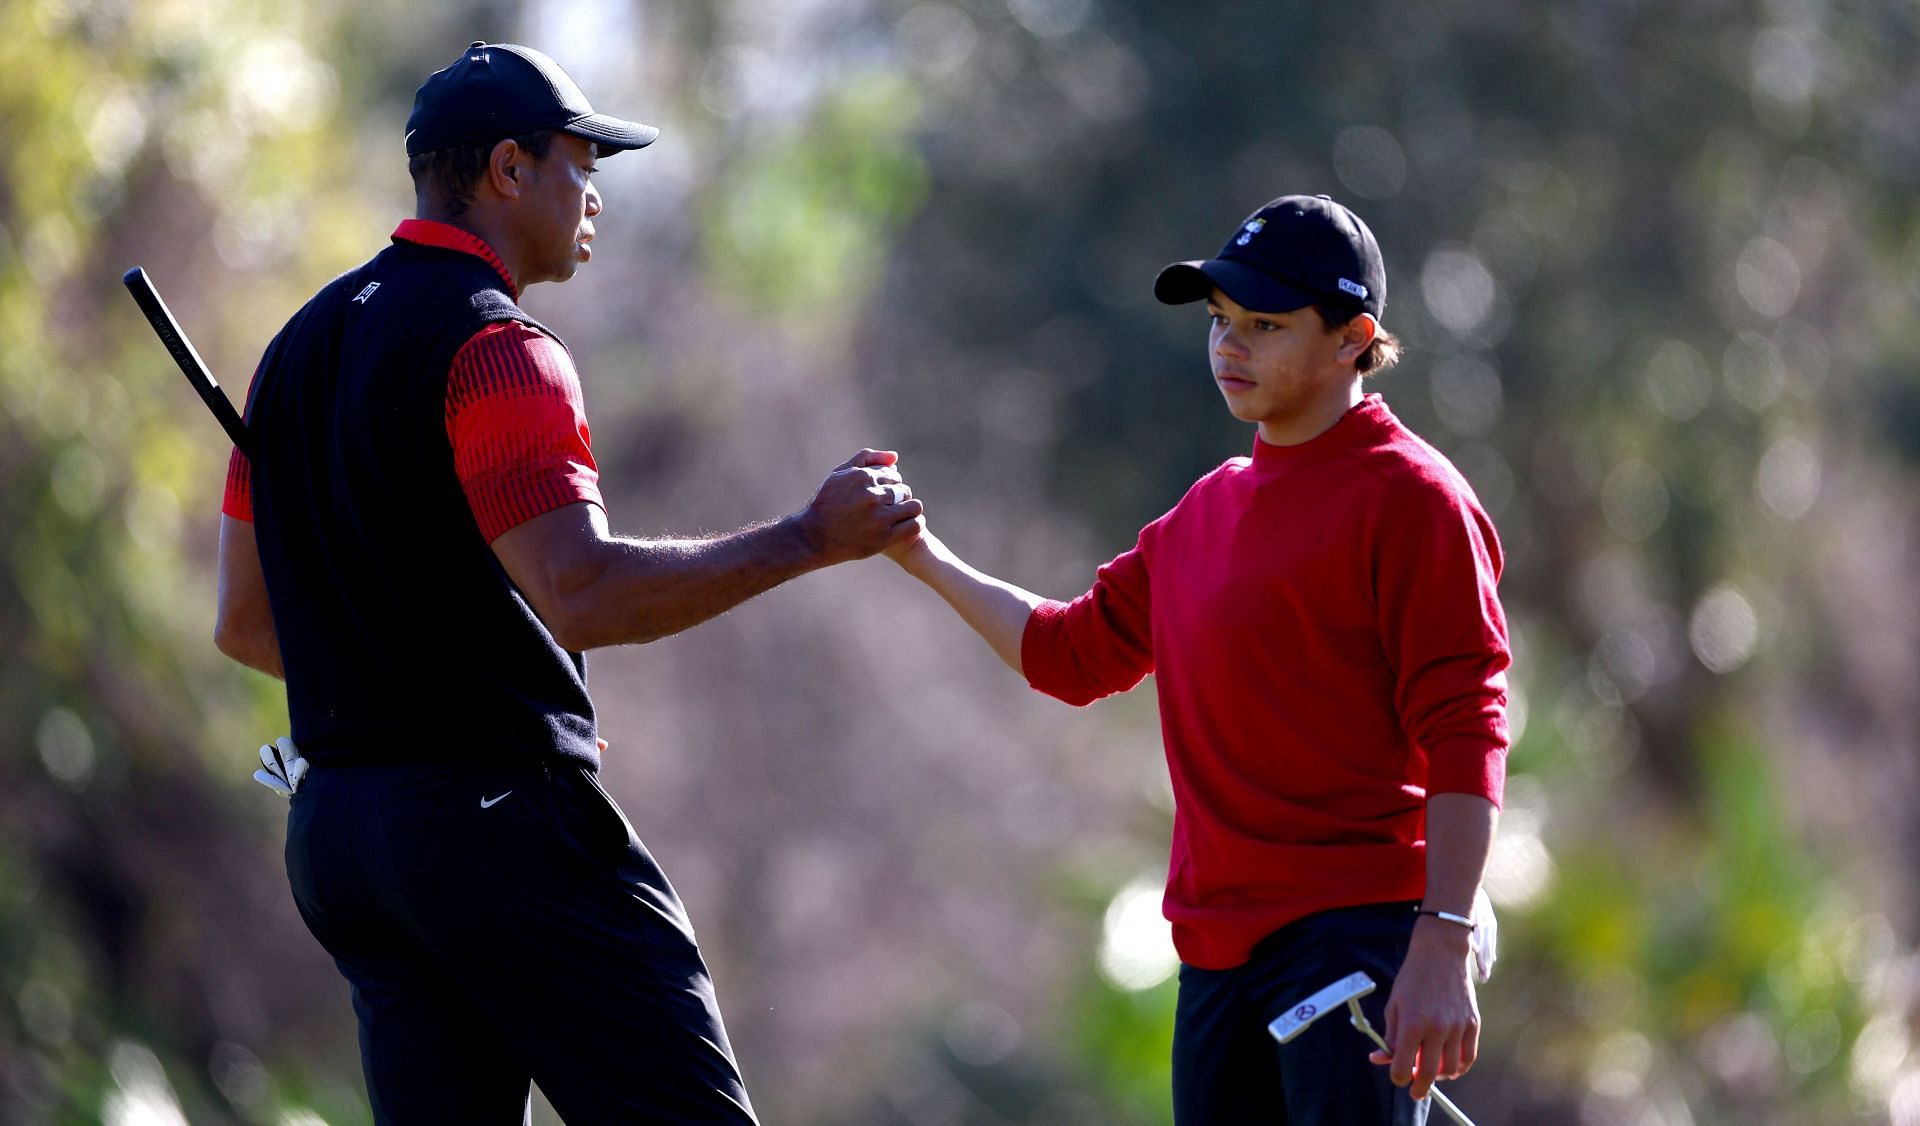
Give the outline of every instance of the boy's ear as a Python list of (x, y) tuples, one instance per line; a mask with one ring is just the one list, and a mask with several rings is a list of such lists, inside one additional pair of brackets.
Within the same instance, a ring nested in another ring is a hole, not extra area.
[(1363, 352), (1371, 345), (1379, 331), (1379, 323), (1372, 314), (1362, 313), (1349, 320), (1341, 329), (1342, 340), (1336, 354), (1342, 363), (1355, 363)]

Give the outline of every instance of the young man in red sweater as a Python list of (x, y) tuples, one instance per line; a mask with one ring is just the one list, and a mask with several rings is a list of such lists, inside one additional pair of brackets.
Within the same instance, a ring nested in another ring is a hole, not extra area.
[[(971, 568), (928, 531), (889, 554), (936, 591), (1034, 688), (1077, 705), (1130, 688), (1154, 672), (1176, 807), (1165, 909), (1182, 963), (1174, 1049), (1174, 1112), (1178, 1124), (1424, 1122), (1431, 1083), (1464, 1073), (1475, 1060), (1480, 1023), (1469, 969), (1473, 906), (1492, 841), (1504, 779), (1507, 630), (1496, 590), (1502, 554), (1491, 522), (1448, 459), (1405, 428), (1362, 380), (1398, 359), (1398, 343), (1382, 328), (1385, 270), (1374, 236), (1353, 212), (1321, 195), (1276, 198), (1245, 221), (1214, 259), (1169, 265), (1154, 284), (1162, 303), (1207, 302), (1211, 371), (1231, 413), (1258, 426), (1252, 457), (1233, 458), (1201, 480), (1071, 603), (1048, 600)], [(1345, 1020), (1324, 1020), (1284, 1047), (1267, 1037), (1266, 1024), (1308, 995), (1358, 970), (1381, 985), (1368, 1003), (1394, 1051), (1371, 1053)]]

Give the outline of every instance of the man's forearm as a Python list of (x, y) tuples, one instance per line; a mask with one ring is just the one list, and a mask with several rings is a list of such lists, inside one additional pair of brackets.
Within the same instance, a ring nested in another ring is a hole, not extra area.
[(252, 523), (223, 514), (220, 520), (214, 638), (217, 648), (230, 659), (279, 679), (284, 679), (282, 657)]
[(891, 451), (862, 450), (831, 471), (805, 509), (783, 520), (715, 538), (644, 540), (611, 536), (602, 506), (585, 499), (547, 511), (499, 534), (491, 545), (504, 570), (562, 647), (576, 652), (603, 646), (649, 641), (685, 630), (807, 571), (874, 555), (914, 536), (922, 505), (907, 494), (893, 466), (898, 457)]
[(708, 539), (643, 540), (615, 537), (603, 542), (604, 565), (577, 587), (562, 592), (573, 613), (559, 640), (566, 648), (577, 651), (609, 645), (646, 642), (675, 634), (718, 615), (782, 583), (825, 564), (796, 519), (788, 519)]
[(944, 598), (967, 624), (978, 633), (1010, 668), (1024, 675), (1021, 651), (1025, 628), (1033, 610), (1044, 601), (1040, 596), (972, 568), (930, 533), (924, 533), (902, 566)]
[(229, 638), (222, 640), (217, 638), (217, 645), (225, 655), (236, 662), (280, 680), (285, 679), (283, 663), (276, 636), (269, 631), (264, 637), (256, 635), (243, 640)]

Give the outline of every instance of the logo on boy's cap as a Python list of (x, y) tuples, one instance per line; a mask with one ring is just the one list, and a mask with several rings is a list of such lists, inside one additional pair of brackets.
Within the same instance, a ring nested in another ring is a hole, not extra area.
[(1244, 225), (1240, 234), (1235, 241), (1237, 245), (1244, 246), (1248, 245), (1254, 235), (1264, 228), (1267, 222), (1265, 218), (1261, 217), (1252, 219)]
[(1363, 300), (1370, 294), (1366, 286), (1343, 277), (1338, 279), (1338, 285), (1341, 290)]

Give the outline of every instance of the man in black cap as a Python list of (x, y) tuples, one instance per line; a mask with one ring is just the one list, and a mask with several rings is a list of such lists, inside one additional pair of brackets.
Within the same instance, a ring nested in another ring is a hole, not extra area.
[[(1406, 429), (1363, 380), (1396, 361), (1400, 345), (1382, 326), (1386, 273), (1374, 236), (1353, 212), (1321, 195), (1274, 199), (1243, 222), (1213, 259), (1172, 264), (1158, 276), (1154, 293), (1165, 303), (1207, 302), (1211, 372), (1231, 414), (1258, 427), (1252, 456), (1229, 459), (1141, 532), (1134, 547), (1100, 568), (1090, 591), (1070, 603), (1049, 600), (974, 570), (929, 532), (888, 553), (936, 591), (1034, 688), (1077, 705), (1129, 688), (1154, 672), (1176, 807), (1165, 906), (1181, 964), (1173, 1059), (1175, 1121), (1182, 1126), (1252, 1123), (1404, 1123), (1424, 1121), (1432, 1081), (1464, 1073), (1477, 1054), (1478, 1018), (1468, 958), (1491, 916), (1477, 896), (1504, 781), (1506, 628), (1496, 589), (1502, 558), (1493, 527), (1466, 483), (1443, 456)], [(1267, 1036), (1268, 1022), (1355, 971), (1383, 985), (1366, 1003), (1395, 1051), (1375, 1054), (1344, 1021), (1321, 1020), (1284, 1046)], [(1473, 950), (1484, 973), (1491, 951)]]
[(652, 143), (654, 128), (596, 113), (553, 60), (523, 46), (477, 43), (420, 87), (406, 134), (418, 216), (400, 223), (388, 248), (323, 288), (269, 344), (248, 396), (254, 460), (233, 453), (221, 530), (218, 646), (233, 658), (286, 679), (293, 737), (312, 769), (293, 788), (287, 847), (289, 878), (301, 914), (351, 984), (372, 1108), (379, 1123), (506, 1123), (527, 1119), (531, 1080), (569, 1122), (753, 1122), (753, 1116), (687, 916), (672, 887), (596, 779), (601, 752), (582, 651), (674, 634), (803, 572), (876, 553), (912, 535), (918, 511), (886, 451), (864, 450), (833, 471), (804, 509), (789, 518), (717, 538), (643, 541), (608, 534), (578, 379), (566, 348), (516, 304), (526, 284), (569, 279), (588, 258), (601, 199), (590, 181), (595, 159)]

